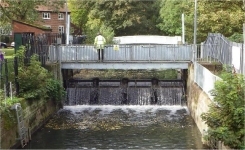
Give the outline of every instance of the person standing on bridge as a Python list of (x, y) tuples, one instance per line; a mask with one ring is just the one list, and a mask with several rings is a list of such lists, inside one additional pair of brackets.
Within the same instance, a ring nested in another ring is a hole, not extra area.
[(102, 36), (100, 32), (99, 32), (95, 38), (94, 42), (94, 46), (97, 50), (98, 54), (98, 59), (101, 63), (103, 61), (104, 53), (103, 52), (106, 41), (104, 37)]

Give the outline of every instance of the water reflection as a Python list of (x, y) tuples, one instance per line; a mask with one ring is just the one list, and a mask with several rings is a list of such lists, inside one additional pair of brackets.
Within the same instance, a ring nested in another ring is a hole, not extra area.
[(177, 106), (141, 105), (114, 106), (110, 105), (80, 105), (76, 106), (66, 106), (55, 115), (37, 134), (32, 137), (32, 141), (27, 147), (33, 149), (102, 149), (178, 149), (202, 149), (203, 147), (201, 140), (201, 136), (195, 124), (189, 115), (188, 108), (181, 106)]

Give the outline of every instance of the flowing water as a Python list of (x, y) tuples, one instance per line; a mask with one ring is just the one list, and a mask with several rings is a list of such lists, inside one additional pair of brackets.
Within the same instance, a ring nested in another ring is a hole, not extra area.
[(127, 99), (130, 100), (128, 105), (121, 105), (120, 98), (123, 89), (114, 87), (108, 88), (99, 87), (99, 103), (95, 105), (89, 105), (89, 99), (91, 99), (91, 94), (94, 88), (85, 88), (83, 85), (83, 88), (67, 88), (68, 98), (66, 102), (67, 106), (65, 106), (54, 115), (42, 129), (32, 136), (32, 140), (26, 148), (33, 149), (203, 149), (204, 147), (201, 141), (201, 135), (198, 129), (190, 115), (187, 108), (182, 101), (183, 92), (182, 88), (165, 89), (160, 87), (156, 91), (157, 103), (154, 105), (150, 105), (150, 100), (152, 96), (151, 88), (133, 87), (127, 88)]
[(163, 105), (181, 105), (186, 102), (181, 99), (185, 96), (182, 83), (166, 82), (159, 82), (159, 86), (155, 88), (151, 88), (151, 82), (129, 82), (128, 87), (124, 88), (120, 87), (120, 82), (116, 82), (114, 83), (110, 82), (108, 83), (100, 83), (100, 87), (93, 87), (88, 83), (84, 83), (78, 87), (71, 87), (67, 88), (67, 97), (66, 105), (79, 105), (90, 104), (91, 97), (96, 97), (97, 95), (98, 100), (98, 104), (107, 105), (120, 105), (122, 100), (123, 94), (126, 94), (126, 98), (129, 105), (147, 105), (151, 104), (151, 98), (156, 96), (157, 102), (154, 104)]
[(201, 140), (201, 135), (194, 122), (190, 116), (188, 110), (185, 106), (175, 106), (130, 105), (117, 106), (113, 105), (78, 105), (76, 106), (66, 106), (62, 109), (38, 132), (33, 136), (28, 148), (33, 149), (202, 149), (203, 147)]

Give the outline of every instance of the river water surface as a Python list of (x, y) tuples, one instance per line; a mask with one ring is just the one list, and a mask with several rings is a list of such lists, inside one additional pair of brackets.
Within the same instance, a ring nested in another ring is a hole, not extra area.
[(201, 141), (201, 135), (198, 129), (190, 115), (186, 106), (174, 105), (176, 106), (152, 105), (78, 105), (74, 106), (65, 106), (55, 114), (53, 118), (49, 120), (47, 124), (32, 136), (32, 140), (26, 148), (33, 149), (203, 149), (204, 147)]

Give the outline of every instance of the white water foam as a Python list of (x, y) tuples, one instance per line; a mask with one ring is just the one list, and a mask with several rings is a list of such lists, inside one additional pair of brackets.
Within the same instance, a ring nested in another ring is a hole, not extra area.
[(135, 112), (135, 114), (139, 114), (147, 112), (155, 113), (156, 111), (163, 110), (168, 110), (170, 111), (170, 115), (174, 115), (178, 110), (186, 110), (186, 114), (189, 114), (188, 108), (186, 106), (176, 105), (137, 105), (77, 105), (73, 106), (64, 106), (63, 108), (64, 110), (68, 110), (74, 114), (85, 111), (92, 112), (95, 110), (100, 110), (100, 114), (104, 115), (105, 114), (109, 114), (113, 111), (117, 110), (121, 110), (125, 112), (125, 113), (129, 113), (130, 110)]

